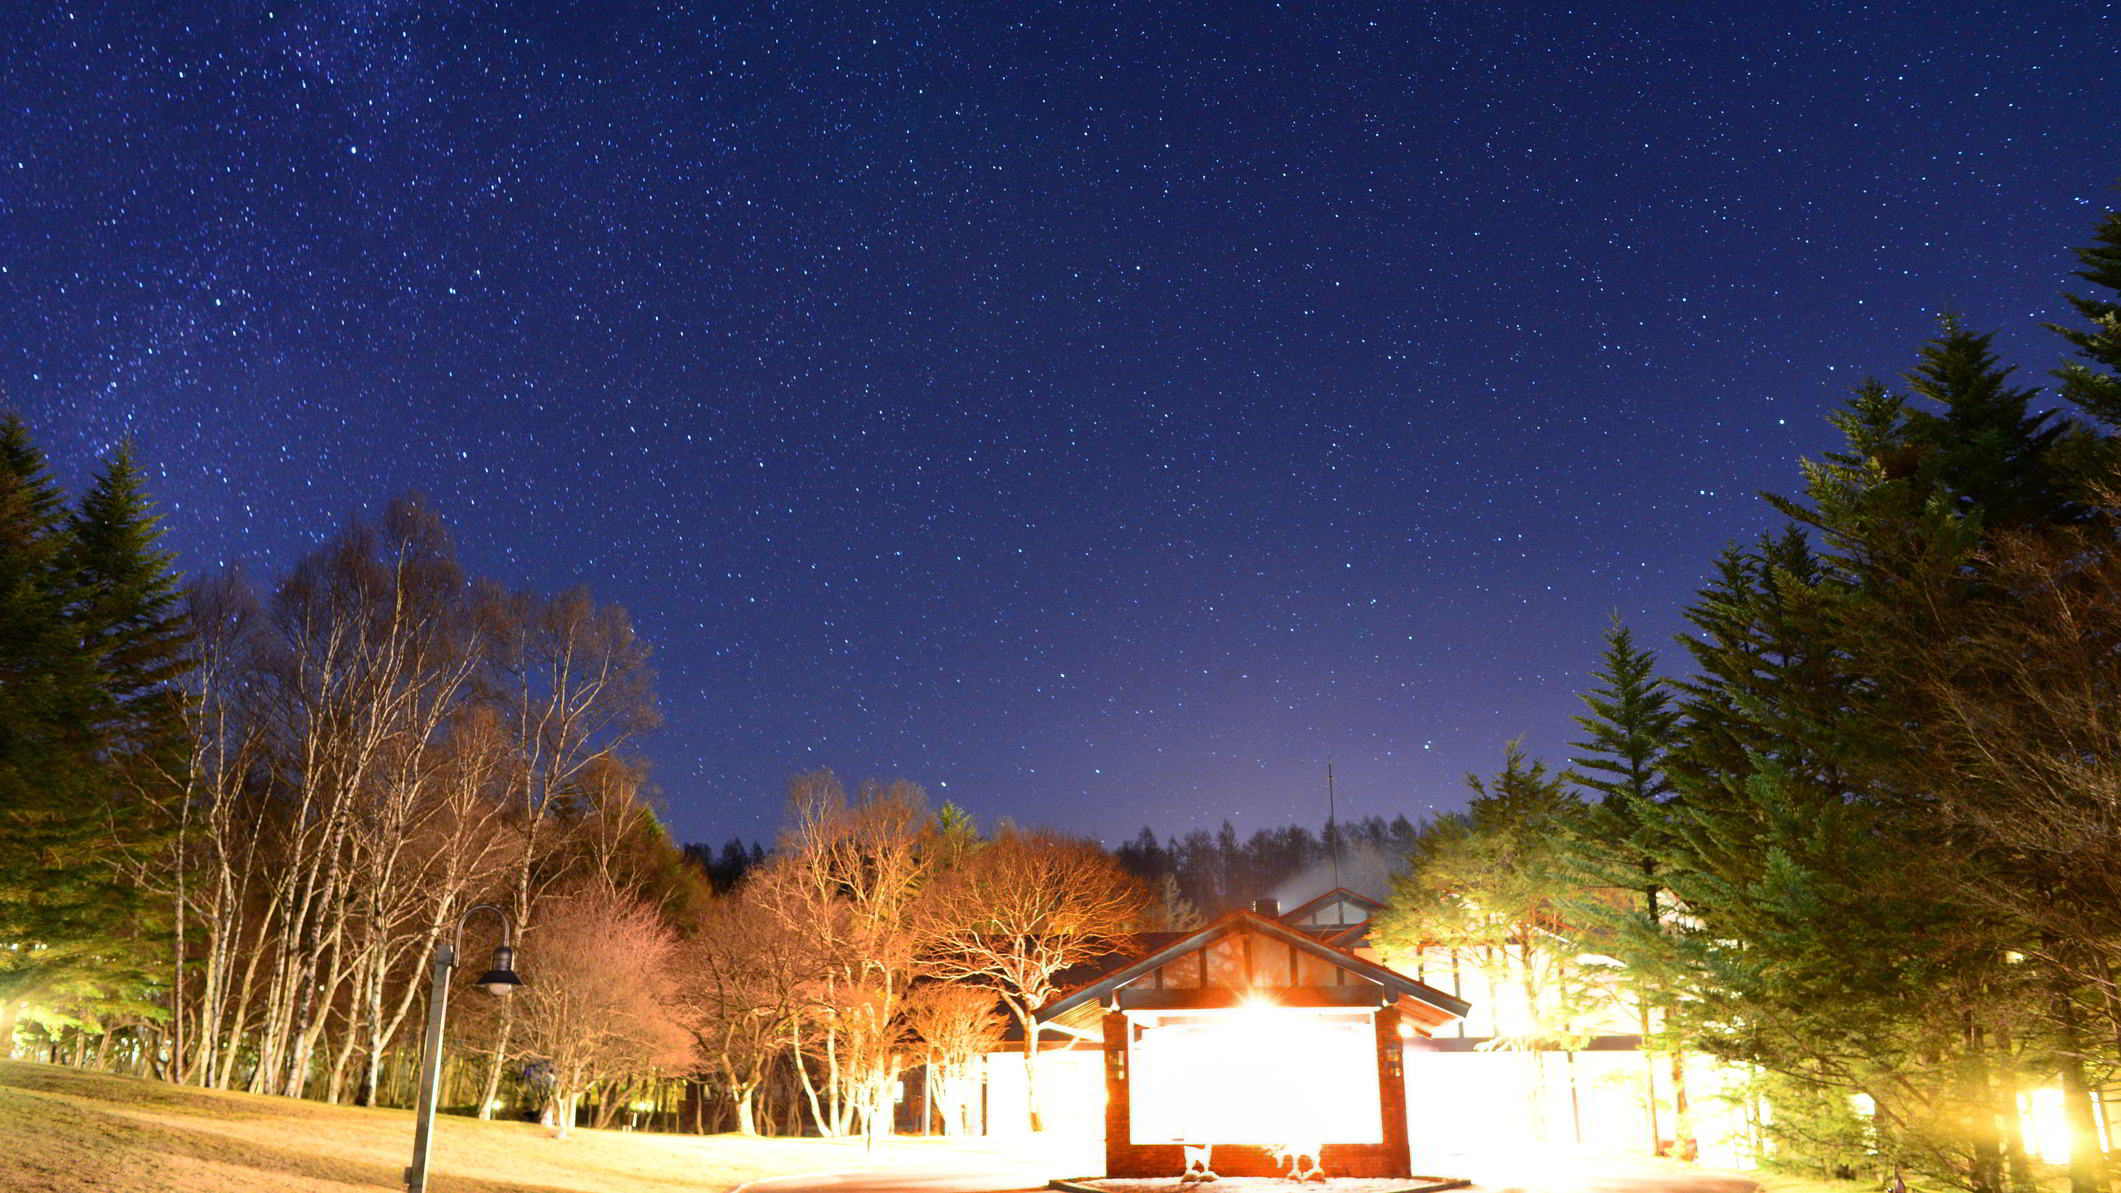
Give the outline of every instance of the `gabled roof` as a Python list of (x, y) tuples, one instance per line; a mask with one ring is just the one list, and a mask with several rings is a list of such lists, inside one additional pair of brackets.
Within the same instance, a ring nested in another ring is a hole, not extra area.
[(1293, 922), (1336, 899), (1343, 899), (1362, 906), (1372, 913), (1382, 909), (1383, 903), (1376, 899), (1344, 887), (1336, 887), (1282, 914), (1281, 918), (1287, 922)]
[(1079, 987), (1039, 1009), (1033, 1017), (1042, 1024), (1094, 1000), (1099, 1001), (1172, 960), (1240, 930), (1248, 930), (1285, 943), (1373, 983), (1398, 996), (1412, 999), (1447, 1019), (1462, 1017), (1470, 1010), (1470, 1004), (1402, 974), (1366, 960), (1342, 948), (1317, 939), (1289, 925), (1240, 908), (1134, 962)]

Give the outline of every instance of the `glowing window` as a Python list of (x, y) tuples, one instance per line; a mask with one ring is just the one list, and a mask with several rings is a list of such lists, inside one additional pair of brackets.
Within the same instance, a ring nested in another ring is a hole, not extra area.
[(1246, 942), (1242, 934), (1235, 934), (1215, 941), (1206, 948), (1206, 986), (1221, 988), (1241, 988), (1249, 985), (1246, 963)]

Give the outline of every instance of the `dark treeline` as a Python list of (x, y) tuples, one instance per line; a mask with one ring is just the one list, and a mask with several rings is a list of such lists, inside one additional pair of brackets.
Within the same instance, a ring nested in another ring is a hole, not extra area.
[(1402, 814), (1389, 819), (1375, 816), (1328, 824), (1320, 833), (1300, 824), (1262, 829), (1242, 839), (1227, 820), (1214, 833), (1199, 829), (1160, 840), (1148, 826), (1113, 851), (1122, 866), (1160, 891), (1169, 907), (1165, 918), (1185, 922), (1189, 911), (1210, 918), (1262, 898), (1306, 898), (1329, 889), (1337, 872), (1340, 884), (1380, 896), (1387, 888), (1390, 874), (1400, 866), (1417, 835), (1416, 826)]
[[(1217, 915), (1265, 897), (1302, 898), (1325, 891), (1338, 873), (1340, 884), (1381, 896), (1417, 838), (1417, 826), (1405, 816), (1372, 816), (1327, 825), (1321, 832), (1300, 824), (1261, 829), (1242, 839), (1227, 820), (1214, 832), (1199, 829), (1160, 840), (1149, 827), (1110, 851), (1124, 869), (1165, 894), (1162, 920), (1184, 922)], [(767, 861), (770, 852), (762, 843), (732, 837), (718, 846), (696, 842), (683, 846), (683, 855), (703, 872), (718, 893), (732, 890)]]
[(682, 848), (683, 856), (706, 876), (716, 892), (723, 893), (733, 890), (745, 876), (763, 865), (767, 857), (767, 849), (757, 841), (747, 842), (733, 836), (718, 847), (703, 843), (688, 843)]

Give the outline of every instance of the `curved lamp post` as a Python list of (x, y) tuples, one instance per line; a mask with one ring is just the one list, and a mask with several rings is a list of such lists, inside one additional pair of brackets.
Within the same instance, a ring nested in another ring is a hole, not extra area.
[(513, 972), (512, 923), (500, 907), (482, 904), (468, 908), (458, 919), (452, 941), (436, 945), (419, 1094), (413, 1162), (405, 1171), (407, 1193), (425, 1193), (433, 1123), (439, 1087), (444, 1025), (451, 973), (455, 970), (465, 925), (474, 914), (490, 911), (502, 924), (502, 943), (495, 949), (491, 968), (474, 983), (495, 996), (506, 996), (525, 983)]

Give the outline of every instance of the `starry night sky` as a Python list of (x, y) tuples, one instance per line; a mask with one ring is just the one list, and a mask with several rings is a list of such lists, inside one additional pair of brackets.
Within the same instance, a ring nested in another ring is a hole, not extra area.
[(2059, 362), (2057, 291), (2120, 171), (2115, 6), (2042, 2), (1879, 5), (1156, 3), (777, 4), (141, 3), (19, 11), (0, 36), (0, 386), (76, 485), (122, 435), (135, 436), (186, 568), (237, 560), (269, 577), (353, 512), (417, 488), (452, 521), (468, 566), (526, 586), (593, 585), (654, 643), (666, 726), (645, 744), (680, 839), (771, 835), (788, 773), (908, 776), (976, 811), (1105, 835), (1321, 820), (1324, 761), (1337, 760), (1344, 816), (1450, 808), (1511, 735), (1558, 755), (1609, 612), (1664, 644), (1717, 547), (1770, 525), (1756, 490), (1793, 488), (1794, 459), (1831, 445), (1822, 417), (1863, 374), (1901, 371), (1941, 309), (1960, 310), (2035, 376)]

